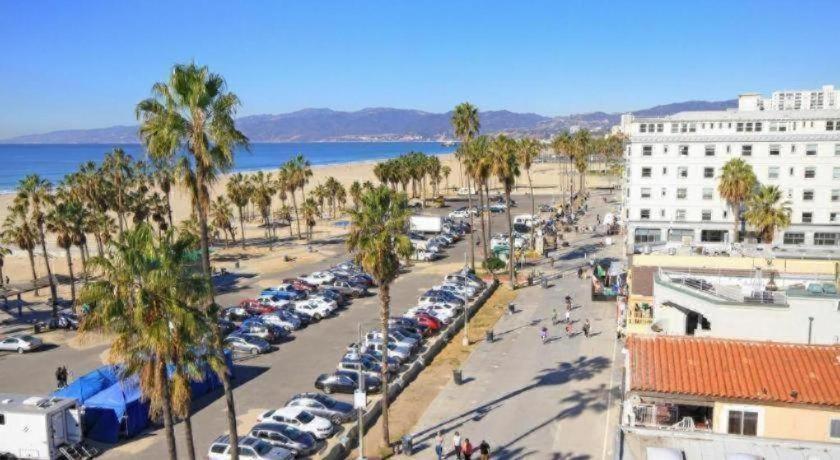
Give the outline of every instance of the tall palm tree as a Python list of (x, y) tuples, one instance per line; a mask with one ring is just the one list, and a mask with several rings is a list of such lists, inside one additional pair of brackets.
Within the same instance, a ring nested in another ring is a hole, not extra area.
[(441, 173), (445, 182), (444, 191), (448, 190), (449, 188), (448, 180), (451, 173), (451, 167), (447, 165), (443, 165), (441, 168)]
[[(531, 198), (531, 214), (532, 216), (536, 215), (535, 199), (530, 171), (533, 162), (536, 157), (539, 156), (541, 149), (541, 145), (539, 141), (533, 138), (523, 138), (518, 142), (517, 157), (518, 162), (525, 170), (528, 180)], [(534, 232), (531, 232), (532, 236), (532, 248)]]
[(756, 185), (757, 181), (756, 177), (751, 166), (739, 158), (735, 158), (728, 161), (723, 167), (722, 171), (718, 184), (718, 191), (722, 198), (726, 200), (732, 211), (734, 223), (733, 228), (734, 229), (732, 241), (736, 243), (739, 239), (739, 230), (741, 206), (752, 193)]
[(134, 178), (135, 173), (133, 157), (120, 148), (114, 148), (112, 151), (106, 154), (101, 167), (102, 172), (113, 185), (114, 194), (111, 198), (113, 201), (113, 209), (117, 216), (120, 233), (124, 232), (126, 227), (126, 220), (125, 215), (128, 209), (127, 196), (129, 185)]
[(275, 183), (270, 173), (266, 173), (262, 171), (259, 171), (251, 176), (251, 190), (252, 194), (251, 199), (262, 216), (265, 229), (266, 240), (271, 244), (273, 235), (272, 236), (273, 226), (270, 220), (271, 212), (272, 199), (275, 192), (274, 188)]
[(593, 148), (593, 140), (590, 133), (587, 129), (582, 129), (575, 132), (572, 138), (573, 164), (579, 175), (579, 184), (578, 191), (582, 194), (585, 189), (585, 180), (586, 174), (589, 164), (589, 157)]
[(224, 196), (220, 194), (211, 204), (210, 218), (213, 226), (221, 232), (227, 242), (227, 235), (229, 235), (234, 245), (235, 243), (235, 233), (233, 225), (231, 223), (233, 220), (233, 214), (230, 201)]
[(55, 235), (57, 245), (65, 251), (68, 270), (70, 279), (71, 297), (71, 303), (75, 305), (76, 298), (75, 277), (71, 250), (77, 237), (78, 225), (74, 224), (75, 219), (84, 211), (80, 203), (70, 200), (58, 200), (50, 210), (45, 218), (46, 229)]
[(14, 200), (21, 208), (29, 211), (29, 219), (34, 225), (38, 233), (38, 240), (40, 244), (46, 269), (50, 290), (53, 317), (57, 315), (57, 289), (50, 264), (46, 246), (45, 229), (45, 220), (46, 212), (53, 200), (52, 183), (36, 174), (30, 174), (21, 180)]
[(164, 196), (165, 200), (169, 228), (173, 226), (173, 222), (171, 200), (171, 190), (174, 179), (174, 171), (172, 165), (165, 161), (160, 161), (155, 166), (154, 178), (157, 184)]
[(307, 230), (307, 241), (311, 241), (312, 237), (312, 230), (316, 222), (316, 219), (319, 213), (317, 202), (313, 197), (309, 197), (302, 203), (301, 210), (301, 217), (305, 222)]
[(768, 186), (760, 186), (757, 192), (751, 195), (747, 201), (747, 209), (744, 216), (748, 223), (759, 230), (761, 238), (764, 243), (771, 243), (774, 235), (777, 229), (784, 228), (790, 225), (791, 219), (791, 211), (790, 202), (783, 199), (783, 194), (779, 187), (774, 185)]
[[(181, 181), (191, 193), (199, 224), (203, 272), (211, 286), (207, 301), (207, 313), (213, 316), (209, 319), (213, 332), (214, 350), (220, 360), (224, 362), (222, 355), (223, 344), (216, 317), (217, 309), (211, 308), (214, 303), (211, 279), (209, 250), (208, 217), (210, 201), (210, 188), (220, 173), (228, 170), (233, 164), (235, 147), (248, 147), (248, 138), (236, 128), (234, 118), (240, 102), (236, 95), (227, 91), (225, 81), (220, 75), (212, 73), (205, 67), (192, 63), (175, 65), (168, 81), (156, 83), (152, 88), (153, 96), (137, 104), (136, 113), (141, 122), (140, 133), (151, 158), (167, 158), (182, 157), (177, 163), (181, 172)], [(238, 444), (235, 404), (229, 377), (229, 369), (223, 368), (219, 373), (225, 392), (229, 435), (234, 446)], [(231, 458), (238, 460), (238, 452), (234, 451)]]
[(493, 160), (492, 165), (492, 173), (503, 186), (506, 200), (506, 214), (508, 223), (509, 247), (508, 267), (509, 271), (511, 289), (515, 289), (515, 275), (514, 264), (515, 254), (514, 235), (512, 225), (510, 206), (510, 195), (517, 177), (520, 175), (519, 165), (517, 159), (517, 148), (516, 141), (504, 135), (500, 135), (493, 140), (490, 149)]
[[(399, 274), (400, 264), (399, 260), (409, 255), (411, 251), (411, 244), (406, 234), (409, 213), (405, 194), (395, 192), (382, 185), (365, 191), (362, 196), (360, 208), (350, 211), (351, 226), (348, 241), (348, 249), (355, 254), (355, 259), (376, 281), (379, 287), (381, 329), (384, 337), (388, 336), (390, 309), (390, 286)], [(388, 348), (383, 346), (381, 379), (383, 383), (382, 394), (386, 396), (382, 399), (383, 445), (387, 447), (390, 443), (388, 415), (388, 376), (387, 372)]]
[[(558, 161), (558, 174), (560, 193), (565, 193), (565, 189), (569, 191), (569, 198), (568, 203), (571, 208), (571, 197), (573, 193), (573, 183), (571, 173), (569, 166), (574, 155), (572, 147), (573, 143), (571, 134), (566, 130), (553, 138), (551, 143), (552, 149), (557, 157)], [(568, 161), (564, 163), (564, 174), (560, 169), (559, 165), (564, 155)]]
[(80, 328), (81, 333), (107, 333), (113, 336), (108, 358), (109, 362), (121, 365), (122, 377), (137, 376), (143, 395), (149, 400), (151, 416), (163, 418), (169, 458), (177, 458), (173, 424), (173, 386), (167, 375), (167, 364), (180, 362), (177, 346), (187, 348), (198, 344), (202, 326), (208, 319), (204, 312), (191, 306), (206, 300), (210, 287), (206, 277), (191, 270), (187, 255), (195, 246), (196, 238), (183, 236), (176, 239), (171, 229), (163, 239), (157, 240), (150, 225), (141, 223), (133, 229), (127, 231), (112, 246), (111, 255), (107, 258), (97, 257), (91, 260), (91, 267), (98, 276), (96, 280), (83, 286), (80, 293), (80, 301), (92, 306)]
[(240, 230), (241, 234), (240, 238), (242, 249), (245, 250), (245, 234), (243, 213), (252, 195), (252, 187), (250, 182), (247, 177), (240, 173), (237, 173), (230, 178), (226, 184), (226, 189), (228, 198), (237, 208), (240, 226)]
[[(482, 189), (489, 176), (490, 168), (489, 154), (488, 149), (489, 141), (486, 136), (479, 136), (463, 146), (466, 153), (465, 153), (462, 160), (464, 167), (466, 177), (474, 182), (479, 196), (479, 201), (478, 205), (480, 210), (479, 215), (481, 230), (482, 247), (484, 260), (488, 260), (489, 231), (487, 232), (489, 225), (489, 214), (486, 211), (484, 196), (482, 193)], [(488, 225), (485, 227), (485, 219), (488, 219)]]
[[(478, 108), (468, 102), (463, 102), (455, 107), (454, 111), (451, 118), (451, 122), (455, 135), (462, 142), (458, 149), (460, 151), (462, 146), (471, 142), (478, 134), (480, 130), (480, 125)], [(473, 270), (475, 267), (475, 259), (473, 233), (471, 230), (469, 239), (470, 253), (470, 265)], [(467, 187), (468, 207), (472, 210), (472, 199), (469, 181), (467, 181)], [(459, 155), (456, 151), (456, 157), (460, 159), (461, 168), (463, 168), (463, 160), (461, 160), (467, 152), (465, 151)], [(470, 226), (473, 226), (472, 214), (470, 211), (469, 216)]]
[(39, 296), (39, 290), (37, 287), (37, 281), (38, 277), (36, 272), (34, 251), (38, 242), (38, 233), (36, 227), (29, 218), (28, 212), (24, 206), (20, 203), (12, 206), (3, 224), (0, 236), (5, 243), (15, 245), (22, 250), (26, 251), (29, 259), (32, 277), (33, 286), (35, 289), (35, 294)]
[(354, 180), (349, 189), (349, 193), (352, 200), (354, 209), (357, 209), (359, 205), (362, 193), (362, 185), (358, 180)]

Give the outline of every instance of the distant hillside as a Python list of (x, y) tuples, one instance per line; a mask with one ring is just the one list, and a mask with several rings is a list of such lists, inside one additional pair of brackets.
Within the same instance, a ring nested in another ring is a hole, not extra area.
[[(450, 124), (451, 113), (433, 113), (416, 110), (387, 108), (368, 108), (359, 111), (349, 112), (326, 109), (305, 109), (285, 114), (244, 116), (238, 120), (238, 127), (254, 142), (389, 141), (438, 141), (454, 138)], [(620, 113), (595, 112), (555, 117), (548, 117), (531, 113), (518, 113), (502, 110), (481, 112), (481, 129), (483, 133), (502, 133), (548, 137), (566, 129), (586, 128), (596, 132), (604, 132), (620, 122)], [(138, 143), (137, 126), (112, 126), (114, 127), (82, 130), (66, 130), (27, 135), (1, 140), (0, 143), (57, 144), (89, 143), (93, 144)], [(662, 116), (684, 111), (707, 110), (721, 110), (737, 106), (737, 100), (722, 101), (689, 101), (658, 106), (633, 112), (640, 116)]]

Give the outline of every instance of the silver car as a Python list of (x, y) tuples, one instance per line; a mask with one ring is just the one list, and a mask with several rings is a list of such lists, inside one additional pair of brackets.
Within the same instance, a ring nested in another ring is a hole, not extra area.
[(39, 339), (26, 334), (21, 336), (16, 336), (10, 337), (0, 340), (0, 350), (5, 351), (16, 351), (17, 353), (21, 353), (33, 351), (41, 347), (44, 343)]

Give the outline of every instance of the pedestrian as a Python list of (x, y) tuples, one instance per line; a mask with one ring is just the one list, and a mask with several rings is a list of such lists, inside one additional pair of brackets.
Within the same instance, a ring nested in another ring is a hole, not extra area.
[(589, 338), (590, 334), (590, 322), (588, 318), (587, 318), (582, 326), (584, 334), (586, 338)]
[(543, 344), (544, 344), (547, 342), (548, 336), (548, 331), (546, 327), (542, 327), (540, 331), (540, 337)]
[(473, 447), (469, 440), (469, 438), (465, 438), (463, 445), (461, 450), (463, 457), (464, 460), (471, 460), (471, 456), (473, 452)]
[(601, 219), (599, 214), (596, 214), (596, 221), (599, 226), (601, 223)]
[(456, 459), (460, 460), (462, 459), (461, 448), (461, 437), (458, 431), (456, 431), (453, 436), (452, 441), (453, 447), (453, 451)]
[(558, 316), (556, 308), (553, 309), (552, 320), (552, 324), (553, 326), (558, 324)]
[(438, 460), (442, 460), (444, 451), (443, 452), (444, 446), (443, 448), (444, 439), (441, 431), (438, 431), (435, 440), (435, 451)]
[(567, 324), (569, 324), (571, 319), (570, 316), (570, 309), (567, 308), (565, 312), (565, 318), (564, 322)]
[(566, 333), (568, 337), (572, 337), (573, 333), (573, 326), (571, 322), (567, 322), (565, 329)]
[(581, 279), (583, 278), (583, 267), (579, 267), (578, 270), (578, 278)]
[(489, 455), (490, 447), (488, 443), (484, 440), (483, 439), (479, 446), (480, 458), (480, 460), (489, 460)]
[(67, 386), (68, 378), (68, 372), (66, 366), (61, 366), (62, 380), (62, 387), (66, 387)]

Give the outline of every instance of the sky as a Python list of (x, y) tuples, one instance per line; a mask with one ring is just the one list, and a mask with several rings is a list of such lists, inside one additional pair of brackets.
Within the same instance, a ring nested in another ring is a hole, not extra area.
[(485, 111), (503, 109), (551, 116), (599, 110), (617, 112), (694, 99), (723, 100), (751, 90), (767, 94), (776, 89), (806, 89), (840, 83), (836, 46), (840, 39), (840, 1), (727, 1), (717, 2), (556, 0), (552, 1), (256, 1), (22, 1), (0, 0), (0, 138), (56, 130), (135, 124), (134, 105), (149, 94), (153, 82), (165, 80), (172, 64), (193, 61), (223, 75), (230, 89), (242, 99), (241, 115), (287, 112), (310, 107), (356, 110), (367, 107), (398, 107), (443, 113), (466, 99)]

